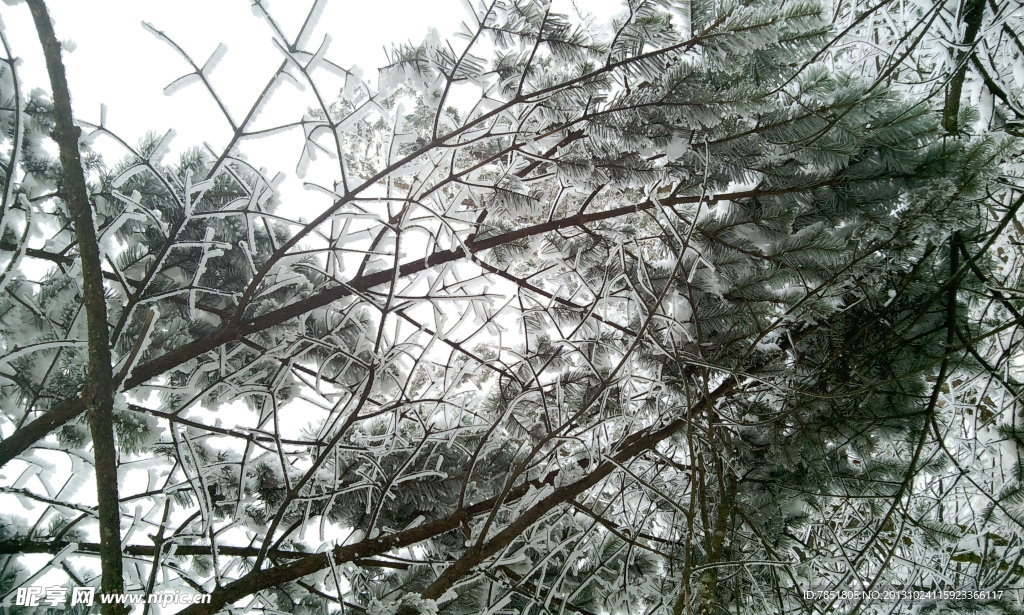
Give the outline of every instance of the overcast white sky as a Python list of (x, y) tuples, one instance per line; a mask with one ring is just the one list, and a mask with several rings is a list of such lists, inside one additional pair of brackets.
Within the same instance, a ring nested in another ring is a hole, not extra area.
[[(173, 163), (183, 149), (207, 144), (218, 154), (231, 136), (231, 129), (206, 89), (196, 79), (165, 96), (164, 87), (193, 70), (167, 42), (143, 27), (143, 21), (166, 33), (201, 67), (221, 44), (226, 50), (208, 76), (236, 122), (242, 119), (282, 60), (271, 29), (246, 0), (46, 0), (59, 39), (71, 42), (64, 54), (75, 117), (98, 125), (105, 104), (105, 126), (133, 146), (148, 130), (161, 134), (173, 128), (175, 134), (164, 162)], [(326, 35), (330, 41), (327, 58), (345, 68), (359, 67), (370, 88), (375, 88), (379, 67), (387, 63), (385, 50), (397, 43), (419, 42), (434, 28), (442, 39), (451, 39), (463, 21), (471, 21), (469, 4), (478, 5), (481, 0), (321, 0), (319, 16), (306, 48), (314, 52)], [(255, 167), (265, 169), (268, 179), (282, 173), (283, 181), (276, 186), (283, 202), (294, 208), (291, 213), (309, 220), (333, 200), (321, 191), (309, 189), (295, 171), (305, 140), (298, 130), (243, 144), (241, 152)], [(13, 53), (23, 61), (18, 73), (26, 92), (34, 86), (50, 90), (42, 55), (27, 5), (18, 0), (5, 0), (0, 6), (0, 17)], [(316, 103), (309, 93), (289, 84), (277, 88), (255, 123), (258, 128), (296, 121)], [(263, 4), (290, 40), (295, 36), (314, 0), (263, 0)], [(596, 27), (607, 26), (611, 15), (622, 11), (623, 0), (553, 0), (554, 10), (578, 16), (580, 9), (597, 14)], [(105, 138), (92, 144), (111, 166), (127, 153)], [(304, 179), (330, 187), (330, 179), (314, 174)], [(337, 91), (328, 86), (321, 91), (333, 101)], [(457, 50), (463, 41), (452, 40)]]
[[(272, 31), (251, 7), (251, 0), (47, 0), (58, 38), (75, 43), (64, 55), (76, 118), (98, 124), (101, 104), (105, 104), (107, 126), (133, 144), (147, 131), (162, 132), (173, 127), (177, 135), (172, 150), (208, 142), (217, 149), (231, 134), (205, 88), (195, 82), (165, 97), (163, 87), (192, 70), (172, 48), (142, 26), (144, 21), (167, 33), (201, 66), (221, 43), (227, 50), (210, 77), (237, 119), (244, 114), (282, 58), (272, 42)], [(437, 29), (444, 40), (459, 30), (460, 23), (469, 17), (468, 5), (480, 0), (322, 0), (323, 11), (309, 45), (315, 49), (326, 34), (331, 38), (328, 58), (347, 68), (358, 66), (372, 86), (376, 84), (377, 68), (386, 63), (385, 49), (396, 43), (422, 40), (430, 28)], [(18, 0), (5, 0), (0, 6), (4, 29), (15, 55), (24, 61), (19, 73), (24, 86), (49, 89), (40, 48), (27, 6)], [(289, 37), (294, 36), (313, 0), (264, 0), (264, 4)], [(580, 9), (601, 14), (605, 20), (623, 3), (617, 0), (555, 0), (556, 10), (573, 13)], [(289, 107), (289, 121), (310, 104), (302, 99), (287, 100), (290, 91), (275, 92), (280, 108)], [(295, 159), (278, 162), (275, 170), (289, 170)]]
[[(101, 103), (107, 106), (107, 125), (133, 143), (148, 130), (160, 132), (172, 127), (177, 131), (176, 149), (205, 141), (217, 146), (230, 134), (208, 95), (197, 82), (164, 97), (163, 88), (178, 77), (192, 71), (173, 49), (142, 26), (143, 20), (166, 32), (201, 65), (222, 42), (228, 50), (211, 77), (236, 116), (244, 114), (282, 58), (271, 42), (272, 30), (252, 11), (249, 0), (92, 0), (47, 0), (59, 39), (74, 42), (73, 50), (64, 57), (77, 118), (98, 123)], [(462, 0), (382, 0), (366, 1), (328, 0), (312, 42), (317, 45), (328, 32), (331, 40), (329, 57), (346, 67), (360, 65), (373, 83), (377, 67), (385, 62), (384, 47), (392, 43), (421, 39), (432, 26), (443, 34), (453, 33), (467, 14)], [(5, 30), (15, 54), (23, 60), (21, 79), (27, 87), (47, 85), (41, 53), (26, 4), (18, 2), (0, 6)], [(265, 4), (289, 36), (293, 36), (311, 2), (274, 0)]]

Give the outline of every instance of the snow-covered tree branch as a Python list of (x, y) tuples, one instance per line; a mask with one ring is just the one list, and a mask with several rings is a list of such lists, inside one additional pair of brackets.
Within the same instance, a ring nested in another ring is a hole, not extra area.
[[(207, 597), (183, 609), (147, 604), (144, 612), (433, 613), (882, 613), (963, 607), (954, 592), (972, 592), (976, 612), (1015, 613), (1022, 605), (1010, 588), (1024, 571), (1021, 410), (1022, 268), (1021, 14), (1016, 0), (959, 3), (627, 0), (610, 20), (587, 18), (573, 3), (496, 0), (468, 6), (462, 32), (394, 46), (373, 79), (334, 55), (322, 1), (300, 19), (262, 0), (251, 3), (281, 61), (243, 108), (216, 65), (231, 50), (193, 51), (155, 23), (144, 25), (165, 50), (169, 96), (191, 87), (208, 95), (227, 140), (173, 154), (172, 133), (152, 133), (136, 144), (70, 106), (67, 92), (25, 91), (8, 38), (0, 62), (0, 196), (0, 500), (0, 599), (12, 613), (34, 612), (24, 588), (43, 585), (149, 595), (173, 590)], [(270, 143), (274, 169), (254, 160)]]

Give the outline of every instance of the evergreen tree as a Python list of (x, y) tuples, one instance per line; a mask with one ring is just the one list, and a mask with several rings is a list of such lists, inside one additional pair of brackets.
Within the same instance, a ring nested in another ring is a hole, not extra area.
[[(927, 63), (942, 5), (930, 12), (915, 44), (889, 38), (867, 15), (909, 16), (903, 8), (765, 0), (678, 3), (630, 0), (609, 28), (560, 13), (549, 1), (497, 1), (475, 8), (460, 39), (397, 46), (375, 89), (310, 47), (317, 11), (290, 34), (256, 1), (286, 59), (247, 114), (224, 114), (234, 133), (223, 151), (193, 150), (167, 163), (165, 135), (130, 147), (105, 127), (87, 125), (78, 171), (46, 153), (62, 97), (20, 92), (11, 57), (0, 80), (4, 131), (0, 388), (6, 493), (35, 517), (0, 516), (0, 591), (9, 594), (36, 578), (19, 553), (54, 553), (45, 570), (62, 570), (71, 585), (122, 584), (129, 593), (181, 590), (210, 596), (182, 613), (263, 610), (294, 613), (620, 613), (949, 612), (1019, 612), (1017, 595), (984, 594), (968, 602), (913, 591), (1004, 590), (1020, 575), (1024, 550), (1018, 395), (1021, 332), (1019, 139), (991, 63), (963, 73), (975, 50), (952, 51), (953, 63), (928, 68), (951, 79), (944, 93), (904, 82), (892, 67)], [(94, 334), (84, 279), (103, 284), (112, 421), (121, 493), (92, 507), (83, 484), (106, 475), (98, 456)], [(302, 129), (298, 172), (325, 197), (314, 205), (286, 203), (272, 179), (243, 156), (249, 138)], [(257, 122), (277, 83), (303, 81), (312, 98), (300, 121), (269, 126)], [(989, 40), (1000, 62), (1020, 50), (975, 23), (1010, 24), (1001, 6), (980, 10), (968, 0), (962, 11), (965, 41)], [(99, 266), (90, 266), (69, 179), (86, 181)], [(982, 118), (961, 102), (965, 83), (988, 87), (999, 111)], [(156, 29), (181, 55), (224, 110), (214, 74)], [(119, 140), (126, 157), (111, 166), (86, 148), (99, 137)], [(100, 559), (119, 549), (124, 575)], [(868, 592), (841, 599), (821, 590)], [(866, 79), (869, 59), (882, 69)], [(102, 521), (113, 509), (121, 526)]]

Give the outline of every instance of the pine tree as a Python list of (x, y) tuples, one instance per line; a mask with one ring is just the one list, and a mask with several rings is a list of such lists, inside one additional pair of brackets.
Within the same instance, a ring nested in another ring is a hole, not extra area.
[[(87, 139), (118, 138), (126, 157), (115, 164), (82, 150), (105, 297), (114, 389), (112, 415), (122, 480), (118, 509), (127, 592), (183, 590), (210, 596), (182, 613), (209, 613), (231, 606), (294, 613), (673, 613), (890, 612), (921, 600), (834, 600), (806, 590), (1004, 590), (1021, 569), (1021, 485), (1019, 397), (1021, 193), (1010, 98), (987, 121), (957, 102), (965, 84), (998, 85), (984, 69), (960, 74), (972, 51), (956, 52), (946, 93), (908, 85), (887, 69), (865, 79), (860, 40), (882, 40), (854, 5), (761, 0), (676, 3), (630, 0), (609, 29), (562, 14), (547, 1), (497, 1), (477, 7), (460, 39), (395, 46), (375, 89), (307, 45), (316, 28), (315, 9), (297, 33), (286, 33), (257, 1), (286, 59), (248, 112), (219, 151), (193, 150), (167, 163), (167, 137), (151, 136), (132, 148), (103, 126), (86, 126)], [(0, 516), (0, 589), (8, 593), (33, 578), (18, 553), (52, 553), (70, 585), (99, 584), (97, 555), (111, 548), (82, 485), (102, 472), (92, 467), (90, 350), (80, 228), (66, 183), (73, 171), (46, 153), (56, 105), (18, 90), (11, 59), (1, 80), (4, 130), (0, 389), (5, 409), (0, 455), (10, 482), (2, 491), (35, 514), (34, 523)], [(304, 131), (298, 170), (325, 198), (314, 209), (285, 202), (272, 179), (243, 156), (249, 138), (290, 129)], [(267, 127), (257, 119), (279, 81), (304, 81), (312, 98), (300, 121)], [(891, 67), (928, 60), (923, 34), (916, 46), (889, 41)], [(155, 30), (178, 51), (223, 109), (212, 70)], [(971, 602), (978, 612), (1017, 612), (1014, 597), (992, 595)], [(931, 613), (963, 603), (930, 598)]]

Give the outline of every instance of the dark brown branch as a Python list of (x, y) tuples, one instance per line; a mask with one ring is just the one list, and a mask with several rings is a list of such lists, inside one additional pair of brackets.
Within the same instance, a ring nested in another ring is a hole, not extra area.
[[(756, 189), (709, 196), (684, 196), (660, 200), (657, 204), (652, 200), (607, 210), (579, 214), (526, 227), (500, 234), (466, 241), (466, 248), (461, 247), (436, 251), (426, 257), (404, 263), (399, 266), (356, 277), (345, 284), (331, 288), (248, 321), (226, 326), (201, 339), (189, 343), (139, 366), (124, 384), (126, 390), (140, 385), (148, 380), (222, 345), (282, 323), (349, 296), (389, 282), (396, 276), (407, 277), (433, 267), (457, 261), (477, 253), (551, 231), (585, 226), (594, 222), (615, 218), (661, 206), (674, 206), (702, 202), (713, 203), (749, 198), (758, 198), (811, 191), (815, 189), (840, 185), (845, 182), (825, 181), (814, 185), (770, 190)], [(0, 464), (8, 461), (0, 456)]]
[[(707, 196), (683, 196), (639, 203), (601, 211), (582, 213), (487, 237), (467, 240), (464, 247), (436, 251), (426, 257), (373, 273), (355, 277), (347, 283), (327, 289), (307, 298), (274, 310), (248, 321), (227, 325), (200, 339), (195, 340), (136, 367), (131, 378), (122, 383), (124, 391), (131, 389), (211, 350), (280, 324), (336, 301), (390, 282), (395, 276), (406, 277), (431, 268), (460, 260), (474, 254), (547, 232), (583, 226), (595, 222), (649, 210), (657, 206), (673, 206), (703, 202), (710, 204), (748, 198), (759, 198), (812, 191), (816, 189), (844, 185), (846, 181), (824, 181), (814, 185), (768, 190), (758, 189)], [(10, 438), (0, 442), (0, 466), (5, 464), (56, 428), (80, 414), (82, 409), (76, 401), (68, 401), (49, 413), (16, 431)]]
[[(88, 363), (84, 396), (90, 412), (90, 429), (93, 440), (100, 540), (101, 590), (106, 593), (123, 593), (122, 558), (120, 540), (120, 515), (118, 494), (117, 453), (114, 439), (113, 410), (113, 379), (102, 266), (96, 232), (78, 145), (81, 130), (74, 125), (71, 101), (59, 43), (43, 0), (27, 0), (43, 50), (53, 95), (55, 127), (51, 135), (59, 146), (59, 156), (63, 170), (67, 206), (73, 220), (81, 258), (83, 303), (86, 311), (88, 336)], [(101, 607), (102, 615), (119, 615), (128, 611), (123, 605), (106, 604)]]
[(490, 540), (469, 550), (458, 560), (450, 566), (429, 586), (421, 593), (424, 598), (436, 600), (446, 593), (450, 588), (474, 568), (509, 545), (524, 534), (526, 530), (554, 508), (570, 501), (597, 484), (625, 463), (670, 437), (686, 425), (692, 416), (706, 411), (719, 399), (732, 393), (736, 386), (735, 378), (729, 377), (700, 403), (694, 404), (684, 415), (653, 431), (633, 433), (621, 442), (615, 453), (586, 476), (574, 482), (559, 487), (509, 524)]
[[(93, 542), (47, 541), (24, 539), (0, 541), (0, 554), (57, 553), (71, 544), (77, 544), (76, 553), (98, 554), (102, 546)], [(210, 546), (185, 544), (173, 546), (174, 556), (197, 556), (210, 555), (212, 551)], [(249, 547), (237, 547), (217, 545), (216, 552), (221, 555), (244, 557), (254, 557), (259, 550)], [(154, 545), (125, 545), (123, 549), (124, 553), (131, 556), (150, 557), (157, 553), (159, 548)], [(287, 550), (275, 550), (271, 556), (286, 559), (291, 559), (313, 555), (307, 552)], [(165, 553), (170, 553), (172, 546), (169, 542), (162, 548)]]
[(962, 18), (966, 26), (960, 52), (956, 55), (957, 59), (955, 67), (955, 72), (951, 80), (944, 104), (943, 113), (943, 128), (950, 134), (956, 134), (958, 130), (958, 120), (962, 91), (967, 71), (969, 58), (974, 52), (975, 43), (981, 24), (984, 13), (984, 0), (964, 0)]
[(416, 527), (352, 544), (336, 547), (329, 552), (321, 553), (285, 564), (261, 570), (255, 570), (213, 592), (211, 603), (191, 606), (181, 611), (179, 615), (213, 614), (225, 606), (259, 591), (301, 578), (330, 566), (329, 556), (333, 556), (335, 564), (361, 560), (424, 541), (458, 529), (473, 518), (487, 513), (500, 502), (508, 503), (522, 497), (530, 491), (553, 483), (559, 472), (553, 471), (540, 481), (531, 481), (518, 486), (502, 500), (496, 497), (459, 509), (446, 517), (424, 523)]
[[(85, 554), (99, 554), (102, 549), (100, 544), (91, 542), (47, 541), (24, 539), (0, 541), (0, 555), (39, 553), (55, 554), (72, 544), (76, 545), (76, 553)], [(122, 550), (127, 556), (152, 557), (162, 550), (165, 555), (171, 554), (172, 544), (166, 543), (163, 548), (153, 545), (125, 545)], [(180, 544), (173, 546), (173, 556), (209, 556), (215, 551), (208, 545)], [(216, 552), (219, 556), (240, 557), (255, 557), (260, 553), (257, 547), (246, 547), (217, 545)], [(269, 557), (277, 559), (295, 559), (318, 556), (318, 554), (305, 551), (282, 549), (272, 549), (267, 552)], [(353, 562), (361, 566), (400, 569), (406, 569), (410, 567), (408, 563), (371, 559), (360, 559)]]

